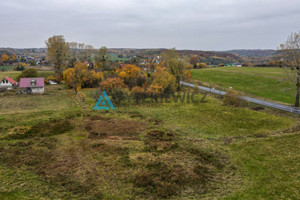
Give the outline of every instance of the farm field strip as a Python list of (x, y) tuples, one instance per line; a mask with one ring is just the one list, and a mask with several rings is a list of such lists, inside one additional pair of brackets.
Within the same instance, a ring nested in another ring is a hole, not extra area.
[[(243, 93), (248, 96), (258, 97), (289, 104), (294, 104), (295, 94), (295, 86), (291, 83), (286, 81), (284, 72), (277, 68), (269, 68), (265, 69), (257, 68), (247, 68), (241, 67), (237, 68), (229, 67), (224, 68), (219, 68), (201, 69), (191, 70), (192, 75), (192, 79), (197, 80), (213, 87), (216, 87), (225, 90), (231, 87), (236, 90)], [(274, 74), (278, 74), (275, 79)]]

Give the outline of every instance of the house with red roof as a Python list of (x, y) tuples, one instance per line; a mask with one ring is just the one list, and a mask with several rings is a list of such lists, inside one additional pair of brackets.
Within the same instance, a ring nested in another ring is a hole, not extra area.
[(0, 83), (0, 88), (5, 88), (9, 90), (13, 89), (16, 85), (16, 81), (15, 81), (9, 77), (8, 76), (4, 78), (3, 78)]
[(22, 88), (22, 92), (24, 93), (33, 94), (40, 94), (44, 93), (44, 78), (42, 77), (39, 77), (35, 78), (21, 78), (19, 83), (19, 87)]

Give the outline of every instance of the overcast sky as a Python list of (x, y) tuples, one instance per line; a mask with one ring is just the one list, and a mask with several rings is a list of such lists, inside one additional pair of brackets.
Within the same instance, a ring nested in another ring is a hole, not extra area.
[(212, 50), (247, 49), (276, 49), (279, 44), (284, 41), (290, 33), (300, 31), (300, 0), (0, 0), (0, 47), (28, 48), (33, 47), (45, 47), (45, 40), (53, 35), (64, 35), (66, 40), (90, 44), (97, 48), (104, 46), (111, 48), (121, 47), (126, 48), (168, 48), (175, 47), (179, 49)]

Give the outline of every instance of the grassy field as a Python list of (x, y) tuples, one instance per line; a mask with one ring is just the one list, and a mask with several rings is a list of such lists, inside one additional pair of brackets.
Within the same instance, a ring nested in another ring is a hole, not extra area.
[[(16, 80), (18, 76), (21, 72), (19, 71), (7, 71), (3, 72), (0, 72), (0, 80), (1, 80), (5, 77), (9, 76), (11, 78), (16, 81)], [(54, 72), (52, 71), (38, 71), (38, 76), (41, 77), (47, 78), (50, 75), (54, 75)]]
[(0, 71), (6, 71), (11, 70), (16, 66), (4, 65), (2, 66), (0, 66)]
[(296, 89), (294, 85), (286, 80), (285, 72), (279, 68), (265, 68), (243, 67), (225, 67), (223, 68), (213, 68), (197, 70), (192, 70), (192, 79), (198, 80), (214, 86), (222, 88), (227, 89), (231, 87), (236, 90), (248, 94), (264, 98), (289, 104), (294, 104), (295, 98), (296, 92), (295, 94)]
[[(237, 108), (225, 106), (217, 99), (208, 96), (205, 103), (155, 103), (136, 105), (132, 103), (118, 108), (114, 111), (93, 111), (92, 109), (96, 101), (89, 97), (92, 90), (83, 90), (87, 97), (84, 102), (70, 90), (66, 90), (64, 85), (47, 86), (45, 95), (15, 95), (11, 93), (0, 93), (0, 199), (167, 199), (300, 199), (299, 158), (300, 129), (299, 117), (269, 110), (256, 111), (250, 108)], [(14, 71), (11, 76), (16, 75)]]

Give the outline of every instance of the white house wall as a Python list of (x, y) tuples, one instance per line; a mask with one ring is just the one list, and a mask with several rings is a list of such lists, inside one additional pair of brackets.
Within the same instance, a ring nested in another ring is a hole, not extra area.
[(44, 88), (31, 88), (31, 93), (34, 94), (43, 94), (44, 92)]
[(3, 87), (9, 89), (13, 89), (13, 83), (12, 85), (9, 81), (8, 83), (3, 83), (1, 80), (0, 85), (0, 87), (3, 88)]

